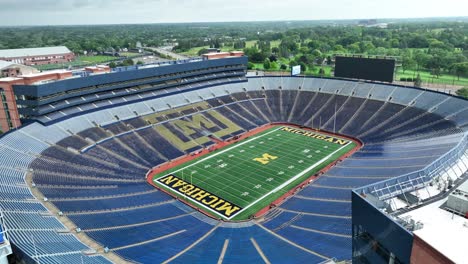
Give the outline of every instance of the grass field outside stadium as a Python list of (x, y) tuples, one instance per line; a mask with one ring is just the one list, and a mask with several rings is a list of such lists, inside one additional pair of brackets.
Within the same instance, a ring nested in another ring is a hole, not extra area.
[(353, 140), (316, 131), (301, 129), (290, 126), (275, 126), (230, 145), (166, 170), (154, 173), (148, 179), (152, 185), (166, 192), (214, 217), (231, 221), (239, 221), (246, 220), (308, 179), (357, 147), (359, 143)]

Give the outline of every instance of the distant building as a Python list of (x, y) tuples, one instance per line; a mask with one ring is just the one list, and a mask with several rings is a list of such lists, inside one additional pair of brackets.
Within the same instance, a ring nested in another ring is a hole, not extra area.
[(233, 51), (229, 52), (220, 52), (210, 53), (204, 54), (202, 55), (203, 59), (207, 60), (216, 59), (226, 58), (235, 57), (240, 57), (244, 56), (244, 52), (240, 51)]
[(4, 61), (0, 60), (0, 78), (5, 77), (16, 77), (22, 75), (27, 75), (40, 72), (38, 70), (32, 67), (6, 61)]
[(358, 23), (359, 25), (366, 26), (374, 25), (378, 23), (376, 19), (369, 19), (365, 20), (360, 20)]
[(221, 49), (215, 48), (207, 48), (205, 54), (208, 53), (217, 53), (221, 52)]
[(0, 60), (31, 66), (38, 65), (53, 64), (57, 64), (70, 62), (74, 60), (75, 56), (67, 47), (63, 46), (58, 46), (56, 47), (32, 48), (18, 49), (14, 49), (0, 50)]
[(111, 68), (109, 66), (103, 65), (97, 65), (95, 66), (86, 67), (85, 66), (84, 71), (92, 74), (105, 73), (109, 73), (111, 72)]

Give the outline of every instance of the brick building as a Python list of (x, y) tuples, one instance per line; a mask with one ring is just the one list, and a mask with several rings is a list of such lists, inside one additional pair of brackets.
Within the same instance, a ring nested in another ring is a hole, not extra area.
[(65, 46), (59, 46), (55, 47), (32, 48), (18, 49), (14, 49), (0, 50), (0, 60), (31, 66), (37, 65), (56, 64), (65, 63), (73, 61), (75, 57), (73, 53)]
[[(23, 75), (19, 77), (12, 77), (0, 78), (0, 131), (6, 132), (12, 129), (17, 128), (21, 125), (20, 115), (18, 111), (18, 107), (16, 102), (16, 98), (13, 87), (15, 85), (30, 85), (43, 82), (48, 82), (56, 80), (60, 80), (72, 77), (72, 73), (69, 71), (49, 71), (42, 73), (35, 73), (27, 75)], [(26, 100), (28, 98), (22, 98)]]

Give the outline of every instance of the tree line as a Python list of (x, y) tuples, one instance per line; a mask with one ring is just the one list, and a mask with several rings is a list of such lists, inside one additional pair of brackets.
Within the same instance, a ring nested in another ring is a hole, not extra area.
[[(423, 70), (431, 72), (436, 78), (442, 74), (450, 73), (460, 77), (468, 76), (468, 21), (461, 22), (455, 21), (443, 22), (439, 21), (399, 20), (388, 24), (387, 28), (360, 26), (357, 21), (313, 21), (267, 22), (218, 23), (164, 24), (130, 25), (30, 27), (0, 27), (0, 49), (39, 47), (64, 45), (79, 55), (89, 51), (101, 52), (111, 48), (118, 50), (124, 48), (134, 48), (137, 42), (141, 42), (144, 46), (156, 46), (173, 45), (176, 52), (183, 52), (195, 47), (206, 47), (226, 49), (243, 49), (249, 57), (250, 66), (254, 67), (252, 63), (263, 64), (264, 68), (283, 69), (293, 64), (312, 69), (318, 65), (330, 64), (332, 55), (347, 53), (373, 55), (394, 56), (398, 57), (403, 71), (414, 70)], [(247, 46), (247, 42), (256, 44)]]

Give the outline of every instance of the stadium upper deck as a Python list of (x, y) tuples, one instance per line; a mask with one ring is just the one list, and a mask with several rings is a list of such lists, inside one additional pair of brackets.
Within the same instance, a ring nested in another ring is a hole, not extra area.
[(46, 123), (62, 118), (68, 118), (74, 115), (93, 111), (108, 106), (116, 106), (140, 100), (147, 99), (208, 85), (227, 82), (245, 80), (247, 57), (240, 56), (234, 57), (214, 59), (195, 59), (148, 65), (119, 68), (115, 69), (110, 73), (91, 74), (85, 71), (76, 72), (64, 71), (51, 71), (18, 78), (0, 79), (0, 91), (3, 95), (0, 99), (0, 124), (1, 130), (6, 131), (20, 126), (22, 122), (33, 119)]

